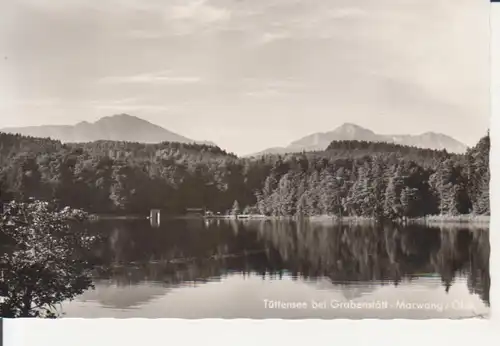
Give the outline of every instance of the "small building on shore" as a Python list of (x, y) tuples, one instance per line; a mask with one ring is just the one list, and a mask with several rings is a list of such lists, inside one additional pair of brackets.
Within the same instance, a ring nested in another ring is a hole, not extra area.
[(161, 211), (158, 209), (152, 209), (150, 212), (149, 220), (152, 227), (159, 227), (161, 223)]
[(205, 214), (206, 209), (204, 208), (186, 208), (186, 212), (185, 212), (187, 216), (204, 216)]

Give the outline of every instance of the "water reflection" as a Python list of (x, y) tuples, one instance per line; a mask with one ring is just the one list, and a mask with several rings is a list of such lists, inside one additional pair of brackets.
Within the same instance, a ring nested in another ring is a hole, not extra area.
[[(114, 221), (100, 222), (90, 225), (94, 230), (106, 236), (106, 242), (94, 251), (101, 262), (95, 274), (96, 290), (85, 293), (79, 300), (80, 307), (89, 302), (100, 302), (91, 309), (107, 308), (120, 309), (153, 309), (156, 300), (172, 295), (189, 294), (204, 302), (216, 292), (220, 295), (238, 291), (238, 305), (209, 313), (198, 306), (183, 307), (182, 317), (209, 317), (251, 315), (255, 318), (272, 316), (247, 304), (272, 295), (299, 297), (334, 291), (341, 299), (352, 300), (375, 295), (387, 288), (387, 294), (405, 296), (421, 290), (436, 300), (442, 300), (454, 285), (472, 296), (479, 296), (485, 307), (489, 307), (489, 231), (484, 229), (450, 228), (443, 229), (418, 226), (333, 224), (307, 221), (251, 221), (162, 220), (161, 227), (151, 228), (149, 224), (141, 221)], [(73, 305), (69, 310), (73, 314), (83, 313)], [(161, 317), (164, 315), (150, 312), (147, 316)]]
[(278, 251), (286, 266), (294, 275), (309, 278), (325, 277), (334, 283), (350, 283), (360, 281), (377, 281), (380, 285), (387, 284), (398, 285), (403, 279), (410, 282), (413, 278), (436, 274), (440, 276), (445, 291), (449, 290), (456, 276), (466, 275), (471, 292), (479, 294), (485, 303), (489, 304), (489, 232), (483, 229), (451, 228), (434, 228), (411, 225), (403, 227), (396, 225), (361, 225), (313, 223), (307, 221), (297, 222), (276, 222), (268, 221), (260, 224), (258, 234), (263, 241), (271, 244)]

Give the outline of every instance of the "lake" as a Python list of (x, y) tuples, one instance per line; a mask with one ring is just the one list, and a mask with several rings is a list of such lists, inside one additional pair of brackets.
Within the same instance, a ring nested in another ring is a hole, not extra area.
[(488, 317), (490, 281), (489, 268), (489, 229), (466, 225), (440, 228), (414, 225), (337, 224), (332, 221), (222, 220), (186, 220), (166, 219), (157, 227), (152, 227), (147, 220), (108, 220), (89, 223), (91, 230), (104, 235), (105, 241), (94, 251), (101, 262), (95, 273), (95, 290), (89, 290), (71, 302), (63, 303), (60, 309), (65, 317), (104, 318), (281, 318), (288, 319), (319, 318), (323, 319), (346, 318), (352, 319), (369, 318), (406, 318), (411, 319)]

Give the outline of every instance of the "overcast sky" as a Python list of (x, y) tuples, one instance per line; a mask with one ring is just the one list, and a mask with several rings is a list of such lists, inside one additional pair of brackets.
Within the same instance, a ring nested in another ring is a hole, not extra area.
[(94, 121), (103, 116), (126, 113), (140, 117), (183, 135), (198, 140), (210, 140), (233, 152), (247, 154), (269, 147), (281, 146), (310, 133), (332, 130), (345, 122), (352, 122), (380, 133), (403, 133), (416, 134), (428, 131), (443, 132), (471, 146), (487, 131), (489, 120), (489, 0), (113, 0), (16, 0), (1, 2), (0, 10), (0, 127), (52, 124), (73, 124), (83, 120)]

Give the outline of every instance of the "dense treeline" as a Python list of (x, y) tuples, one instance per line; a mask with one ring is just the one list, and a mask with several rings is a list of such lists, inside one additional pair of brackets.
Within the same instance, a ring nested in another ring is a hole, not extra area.
[(266, 179), (263, 187), (257, 194), (257, 208), (260, 213), (268, 215), (326, 215), (393, 218), (443, 214), (448, 215), (470, 214), (489, 215), (489, 154), (490, 142), (488, 134), (464, 155), (449, 154), (444, 151), (436, 151), (383, 143), (374, 143), (354, 141), (333, 142), (328, 148), (323, 156), (309, 154), (290, 156), (272, 169)]
[[(262, 213), (272, 215), (292, 215), (297, 214), (310, 215), (331, 214), (347, 216), (397, 218), (441, 214), (449, 215), (470, 214), (489, 214), (489, 136), (486, 136), (473, 148), (464, 155), (450, 155), (443, 151), (423, 150), (384, 143), (346, 142), (332, 143), (328, 149), (327, 154), (332, 150), (345, 151), (348, 158), (317, 161), (314, 167), (305, 169), (292, 158), (284, 169), (272, 171), (266, 179), (263, 189), (258, 193), (258, 210)], [(351, 158), (358, 152), (363, 153), (356, 158)], [(414, 160), (405, 156), (417, 157)]]
[[(151, 208), (162, 207), (173, 212), (181, 212), (186, 207), (202, 207), (208, 203), (208, 196), (217, 197), (214, 201), (221, 204), (212, 206), (217, 209), (229, 208), (238, 196), (227, 192), (232, 186), (241, 183), (230, 176), (236, 175), (239, 168), (236, 156), (227, 153), (219, 148), (203, 145), (174, 143), (148, 144), (103, 141), (81, 144), (65, 144), (47, 139), (39, 139), (7, 134), (0, 134), (0, 191), (2, 200), (33, 198), (44, 200), (55, 200), (64, 205), (78, 206), (92, 212), (107, 213), (141, 213)], [(229, 196), (231, 200), (225, 201), (224, 196)]]
[(445, 150), (435, 150), (382, 142), (374, 142), (346, 140), (342, 141), (334, 141), (327, 147), (326, 152), (329, 158), (336, 157), (342, 157), (361, 158), (367, 155), (382, 154), (391, 158), (393, 163), (396, 160), (403, 159), (407, 161), (412, 161), (425, 168), (435, 168), (439, 163), (448, 158), (460, 162), (463, 158), (461, 155), (449, 153)]
[(258, 213), (277, 216), (328, 214), (332, 215), (393, 218), (421, 216), (431, 214), (489, 214), (489, 135), (463, 155), (391, 144), (350, 141), (333, 142), (326, 151), (266, 156), (258, 158), (239, 158), (216, 147), (194, 144), (167, 143), (153, 144), (101, 141), (82, 144), (63, 144), (58, 141), (0, 133), (0, 200), (36, 198), (43, 200), (55, 200), (62, 204), (97, 213), (146, 213), (152, 208), (161, 208), (170, 213), (181, 213), (187, 208), (205, 208), (218, 212), (231, 212)]

